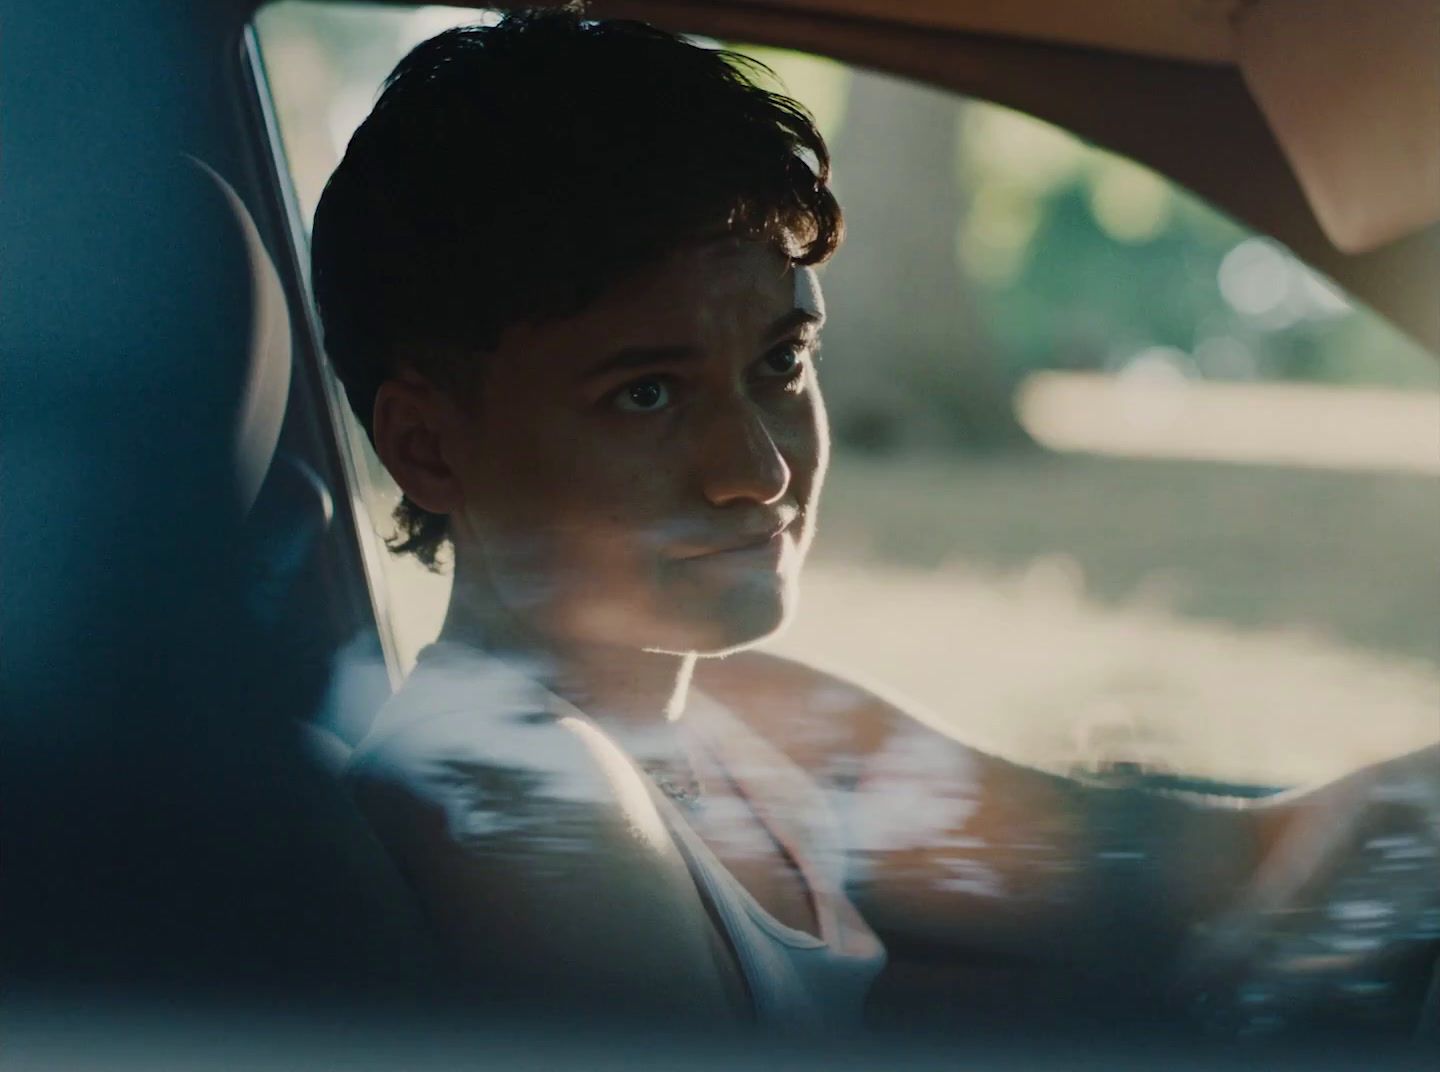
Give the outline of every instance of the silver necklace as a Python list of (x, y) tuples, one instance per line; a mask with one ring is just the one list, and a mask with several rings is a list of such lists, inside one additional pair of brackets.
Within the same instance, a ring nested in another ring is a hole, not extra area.
[(683, 774), (678, 774), (673, 765), (665, 761), (652, 760), (641, 762), (641, 767), (650, 777), (665, 796), (692, 811), (698, 809), (702, 796), (699, 780), (687, 763)]

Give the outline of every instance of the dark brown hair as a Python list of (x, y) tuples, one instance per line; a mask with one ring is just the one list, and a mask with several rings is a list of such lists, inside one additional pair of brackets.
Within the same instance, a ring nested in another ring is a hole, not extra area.
[[(494, 25), (452, 29), (416, 47), (392, 72), (373, 111), (357, 130), (318, 205), (312, 235), (313, 276), (326, 350), (359, 420), (373, 439), (372, 412), (378, 387), (404, 363), (432, 377), (453, 375), (495, 347), (504, 328), (577, 314), (624, 276), (717, 229), (775, 242), (798, 264), (818, 264), (836, 249), (842, 234), (842, 214), (829, 188), (829, 153), (810, 115), (796, 101), (758, 86), (751, 76), (769, 72), (756, 62), (632, 21), (588, 21), (572, 8), (511, 13)], [(448, 536), (448, 520), (403, 499), (395, 514), (399, 532), (390, 546), (433, 567)]]

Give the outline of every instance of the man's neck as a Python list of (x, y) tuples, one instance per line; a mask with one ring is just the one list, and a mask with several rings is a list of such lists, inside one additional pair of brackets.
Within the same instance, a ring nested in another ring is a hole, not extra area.
[(612, 646), (557, 642), (528, 628), (488, 593), (463, 584), (458, 569), (446, 617), (438, 640), (471, 646), (515, 665), (609, 729), (625, 732), (659, 729), (681, 717), (687, 698), (695, 656)]

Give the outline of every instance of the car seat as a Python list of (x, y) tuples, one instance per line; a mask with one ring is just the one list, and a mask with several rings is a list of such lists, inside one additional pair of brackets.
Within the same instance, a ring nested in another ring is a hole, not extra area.
[(237, 491), (245, 511), (242, 529), (243, 606), (252, 626), (271, 641), (290, 676), (290, 694), (309, 697), (310, 710), (300, 709), (293, 724), (298, 748), (289, 770), (304, 808), (289, 836), (313, 839), (329, 873), (321, 888), (332, 901), (306, 905), (306, 910), (342, 918), (358, 944), (370, 950), (364, 962), (379, 974), (376, 985), (419, 994), (433, 977), (433, 952), (417, 903), (388, 856), (336, 778), (348, 758), (350, 746), (309, 718), (322, 698), (335, 657), (329, 631), (318, 627), (314, 566), (331, 527), (335, 507), (330, 489), (317, 471), (296, 455), (279, 449), (293, 375), (291, 324), (281, 281), (251, 216), (236, 192), (213, 168), (194, 162), (223, 195), (250, 265), (252, 310), (249, 364), (232, 434)]
[(234, 189), (211, 167), (197, 160), (193, 163), (215, 183), (232, 213), (251, 268), (251, 329), (249, 359), (232, 437), (238, 497), (245, 512), (243, 551), (245, 609), (255, 624), (287, 648), (294, 674), (308, 677), (317, 700), (298, 724), (303, 742), (320, 767), (338, 777), (349, 758), (352, 746), (317, 719), (327, 679), (337, 670), (336, 645), (316, 620), (316, 605), (324, 596), (312, 573), (334, 518), (334, 500), (323, 478), (300, 457), (279, 448), (293, 377), (292, 328), (282, 283), (250, 213)]

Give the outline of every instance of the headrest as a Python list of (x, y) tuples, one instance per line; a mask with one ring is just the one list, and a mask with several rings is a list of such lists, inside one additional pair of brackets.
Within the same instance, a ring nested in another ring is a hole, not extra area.
[(250, 511), (274, 456), (286, 410), (292, 370), (292, 338), (288, 307), (279, 274), (265, 247), (252, 216), (232, 186), (210, 166), (192, 156), (191, 161), (215, 183), (230, 208), (250, 265), (251, 315), (247, 366), (232, 434), (237, 489), (242, 510)]

